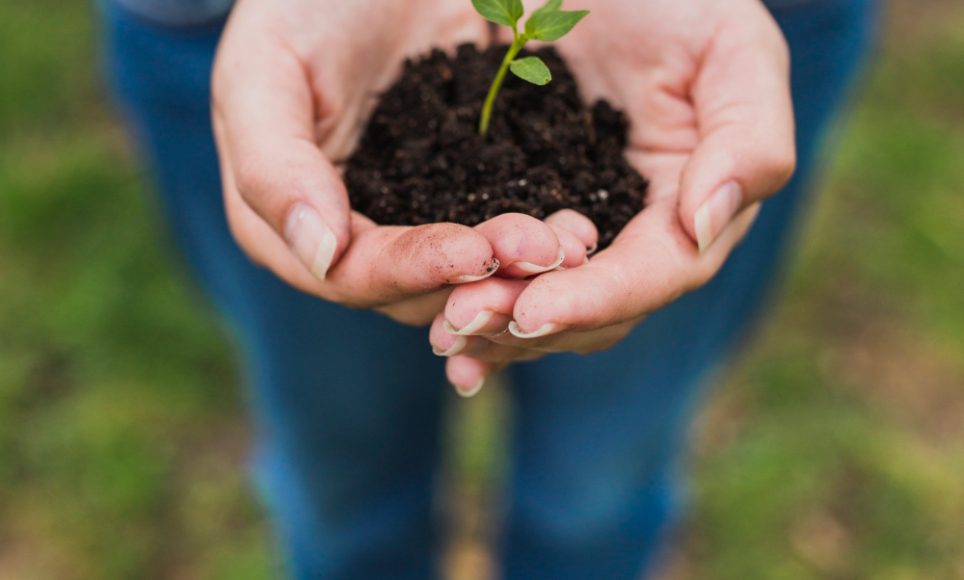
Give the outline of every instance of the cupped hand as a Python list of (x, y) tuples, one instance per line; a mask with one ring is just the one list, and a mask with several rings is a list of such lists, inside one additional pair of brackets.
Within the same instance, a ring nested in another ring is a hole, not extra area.
[(492, 275), (501, 263), (504, 276), (524, 276), (583, 261), (586, 249), (579, 250), (572, 235), (526, 216), (511, 214), (473, 228), (448, 223), (416, 227), (380, 227), (351, 209), (338, 166), (352, 150), (369, 111), (380, 93), (396, 76), (404, 59), (439, 45), (448, 49), (466, 41), (486, 45), (491, 33), (467, 0), (355, 1), (319, 0), (241, 0), (233, 11), (219, 47), (212, 80), (213, 122), (221, 165), (226, 212), (233, 235), (249, 256), (295, 287), (325, 299), (355, 307), (376, 308), (404, 323), (427, 324), (443, 307), (452, 285), (466, 284)]
[[(629, 223), (613, 244), (582, 267), (544, 274), (527, 283), (491, 280), (457, 289), (433, 325), (431, 340), (436, 351), (449, 356), (448, 377), (463, 394), (477, 391), (488, 374), (510, 362), (559, 351), (592, 352), (613, 346), (649, 313), (709, 281), (751, 226), (761, 201), (777, 192), (789, 179), (795, 167), (794, 124), (789, 85), (789, 52), (779, 29), (760, 0), (702, 0), (690, 3), (673, 0), (609, 0), (593, 2), (566, 2), (566, 9), (587, 8), (593, 11), (558, 47), (576, 74), (587, 101), (603, 97), (628, 113), (632, 125), (627, 157), (651, 182), (647, 207)], [(453, 333), (476, 320), (495, 313), (478, 332)]]

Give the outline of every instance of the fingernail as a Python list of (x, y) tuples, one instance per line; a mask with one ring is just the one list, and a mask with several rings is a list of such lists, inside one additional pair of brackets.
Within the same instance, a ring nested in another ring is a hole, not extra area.
[(298, 203), (291, 210), (286, 221), (284, 231), (285, 238), (292, 251), (314, 276), (321, 280), (325, 279), (334, 257), (337, 246), (337, 240), (333, 233), (324, 223), (317, 212), (311, 207), (303, 203)]
[(495, 258), (492, 258), (487, 267), (486, 272), (482, 275), (475, 276), (471, 275), (464, 275), (457, 278), (457, 283), (468, 283), (477, 282), (489, 278), (497, 272), (500, 266), (499, 260)]
[(593, 244), (592, 246), (587, 247), (587, 255), (590, 256), (594, 254), (598, 249), (598, 242), (597, 244)]
[(700, 252), (705, 252), (715, 241), (723, 230), (735, 216), (741, 205), (743, 196), (741, 188), (734, 180), (720, 187), (696, 212), (694, 225), (697, 236), (697, 241)]
[(471, 398), (478, 394), (483, 387), (485, 383), (485, 378), (483, 378), (474, 385), (468, 388), (465, 388), (458, 386), (455, 387), (458, 394), (464, 398)]
[(475, 334), (489, 322), (495, 313), (483, 309), (468, 325), (460, 329), (455, 328), (448, 320), (444, 320), (443, 327), (448, 333), (459, 336), (466, 336)]
[(525, 333), (515, 321), (511, 321), (508, 326), (508, 331), (514, 336), (523, 339), (530, 339), (542, 337), (552, 333), (557, 329), (557, 325), (553, 323), (547, 323), (537, 330), (531, 333)]
[(538, 265), (530, 262), (516, 262), (511, 265), (515, 266), (518, 269), (528, 274), (539, 274), (551, 271), (559, 268), (565, 259), (565, 252), (560, 248), (557, 259), (552, 264), (545, 266)]
[(455, 356), (462, 352), (467, 347), (467, 339), (463, 336), (459, 336), (450, 348), (444, 351), (441, 350), (434, 346), (433, 347), (433, 353), (437, 356), (447, 358)]

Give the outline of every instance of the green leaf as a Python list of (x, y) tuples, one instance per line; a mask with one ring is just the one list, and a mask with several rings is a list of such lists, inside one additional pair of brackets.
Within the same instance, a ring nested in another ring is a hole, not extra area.
[(545, 5), (540, 8), (533, 13), (534, 14), (549, 12), (553, 12), (560, 11), (562, 7), (563, 0), (548, 0)]
[(547, 65), (538, 57), (530, 56), (513, 61), (510, 68), (513, 73), (520, 78), (535, 85), (543, 86), (549, 84), (553, 78)]
[(476, 11), (486, 19), (494, 23), (504, 25), (515, 28), (518, 22), (522, 17), (524, 13), (524, 8), (521, 0), (471, 0)]
[(563, 11), (551, 8), (562, 3), (557, 0), (551, 0), (547, 5), (533, 13), (525, 25), (525, 35), (532, 39), (547, 41), (555, 41), (569, 33), (582, 19), (590, 13), (586, 10), (570, 11)]

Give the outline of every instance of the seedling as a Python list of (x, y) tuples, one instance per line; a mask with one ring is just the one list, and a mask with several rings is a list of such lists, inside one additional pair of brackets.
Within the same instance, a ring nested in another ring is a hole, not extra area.
[(523, 0), (471, 0), (477, 12), (490, 22), (511, 27), (513, 32), (513, 41), (490, 88), (483, 107), (479, 123), (479, 133), (486, 136), (490, 124), (493, 107), (506, 75), (509, 70), (521, 79), (539, 86), (544, 86), (551, 82), (552, 76), (548, 67), (539, 57), (533, 56), (516, 59), (519, 53), (528, 41), (535, 40), (550, 42), (560, 39), (570, 32), (590, 12), (586, 10), (566, 11), (561, 10), (563, 0), (548, 0), (546, 4), (534, 12), (525, 23), (524, 30), (520, 32), (518, 25), (524, 14)]

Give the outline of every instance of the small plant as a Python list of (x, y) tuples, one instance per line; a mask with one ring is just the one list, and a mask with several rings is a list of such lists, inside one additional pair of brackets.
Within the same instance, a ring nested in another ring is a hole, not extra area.
[(491, 86), (483, 106), (479, 124), (479, 133), (483, 135), (487, 134), (495, 101), (503, 84), (507, 71), (511, 70), (516, 76), (535, 85), (544, 86), (551, 82), (552, 76), (547, 66), (540, 58), (533, 56), (516, 59), (517, 55), (529, 40), (555, 41), (569, 33), (589, 12), (588, 10), (566, 11), (561, 10), (563, 0), (549, 0), (545, 5), (534, 12), (526, 22), (523, 31), (519, 31), (518, 25), (524, 14), (523, 0), (472, 0), (472, 4), (477, 12), (490, 22), (511, 27), (513, 31), (513, 41)]

